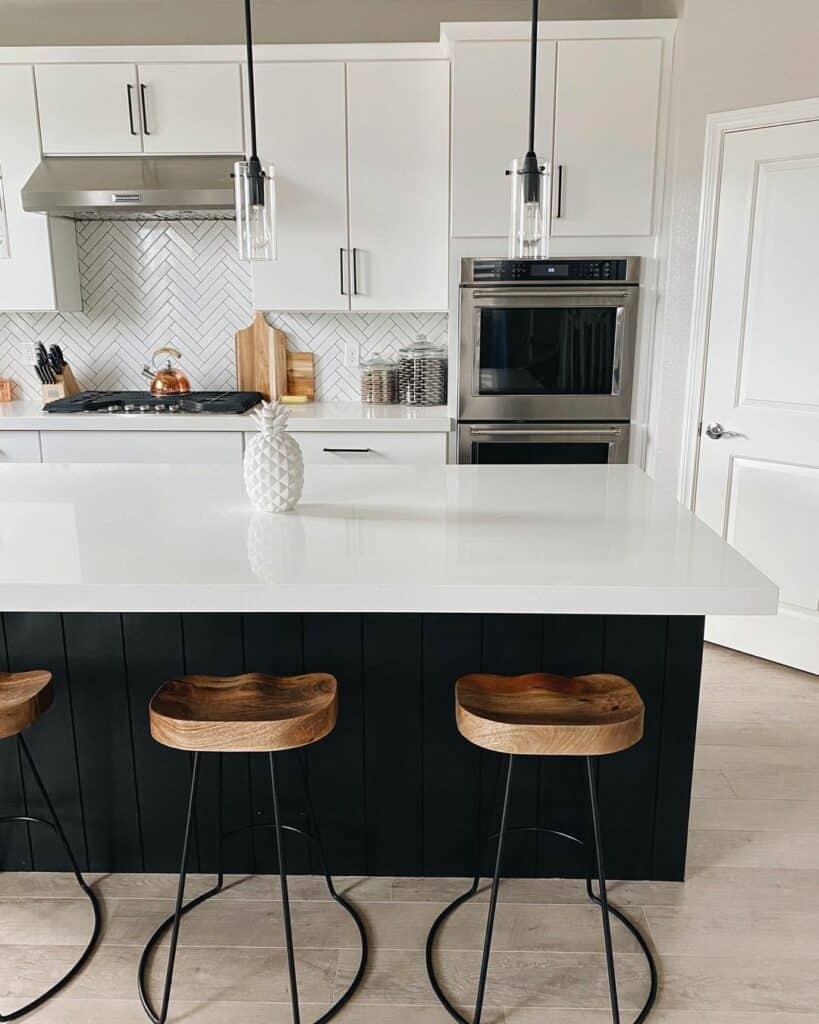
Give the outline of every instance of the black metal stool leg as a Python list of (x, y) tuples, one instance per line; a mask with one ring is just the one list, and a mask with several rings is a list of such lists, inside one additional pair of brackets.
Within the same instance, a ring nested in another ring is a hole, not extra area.
[(0, 1014), (0, 1022), (7, 1022), (17, 1020), (43, 1004), (64, 987), (83, 967), (91, 955), (97, 943), (101, 929), (101, 914), (97, 897), (85, 881), (50, 797), (22, 734), (17, 734), (18, 748), (24, 757), (46, 806), (51, 820), (25, 815), (0, 818), (0, 824), (19, 822), (43, 825), (52, 829), (62, 844), (76, 881), (92, 906), (94, 921), (92, 935), (79, 959), (66, 974), (45, 992), (19, 1009), (8, 1014)]
[(506, 833), (514, 756), (510, 754), (508, 760), (508, 764), (499, 832), (495, 866), (492, 884), (479, 979), (474, 1020), (474, 1024), (480, 1024), (482, 1014), (491, 947), (491, 943), (497, 904), (504, 843)]
[(289, 984), (293, 1024), (300, 1024), (300, 1015), (291, 917), (286, 868), (282, 837), (282, 829), (279, 806), (274, 754), (271, 752), (269, 756), (276, 842), (280, 879), (284, 931), (288, 964)]
[(613, 1024), (620, 1024), (620, 1018), (609, 910), (600, 823), (594, 758), (589, 755), (586, 759), (587, 777), (592, 818), (599, 889), (599, 902), (601, 909), (612, 1015)]

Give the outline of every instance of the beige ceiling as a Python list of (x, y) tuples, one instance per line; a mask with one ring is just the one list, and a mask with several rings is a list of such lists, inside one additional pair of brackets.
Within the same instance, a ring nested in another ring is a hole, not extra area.
[[(0, 45), (58, 45), (152, 43), (204, 43), (239, 42), (243, 34), (242, 0), (0, 0)], [(253, 0), (255, 35), (258, 42), (335, 42), (418, 41), (438, 39), (440, 21), (481, 20), (518, 20), (527, 18), (531, 0)], [(681, 0), (541, 0), (541, 18), (550, 19), (626, 18), (675, 16)]]

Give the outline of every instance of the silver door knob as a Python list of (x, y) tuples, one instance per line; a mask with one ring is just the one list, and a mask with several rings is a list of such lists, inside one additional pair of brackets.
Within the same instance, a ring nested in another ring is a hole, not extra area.
[(716, 440), (723, 438), (730, 438), (742, 436), (738, 434), (738, 433), (726, 430), (723, 427), (719, 422), (715, 422), (708, 425), (706, 429), (706, 433), (709, 438)]

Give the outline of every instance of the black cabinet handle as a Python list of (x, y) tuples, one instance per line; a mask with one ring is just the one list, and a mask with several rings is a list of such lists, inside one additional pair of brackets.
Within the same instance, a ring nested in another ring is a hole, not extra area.
[(358, 251), (357, 248), (353, 248), (352, 253), (352, 295), (358, 295), (357, 270), (357, 255)]
[(321, 450), (326, 453), (359, 453), (363, 454), (372, 452), (372, 448), (331, 448), (325, 447)]
[(558, 165), (557, 198), (557, 205), (556, 218), (561, 218), (563, 213), (563, 185), (564, 169), (563, 165)]
[(133, 104), (132, 95), (133, 86), (131, 83), (127, 83), (126, 87), (127, 97), (130, 133), (133, 136), (139, 135), (134, 124)]
[(146, 86), (144, 83), (140, 83), (140, 95), (143, 131), (144, 135), (150, 135), (151, 133), (148, 128), (147, 122), (146, 103)]
[(340, 292), (342, 296), (347, 295), (344, 285), (344, 248), (340, 246), (339, 251), (340, 284)]

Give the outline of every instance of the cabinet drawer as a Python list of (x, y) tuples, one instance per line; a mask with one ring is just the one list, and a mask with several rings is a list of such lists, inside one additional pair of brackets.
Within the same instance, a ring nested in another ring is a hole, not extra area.
[(41, 462), (39, 434), (36, 430), (0, 431), (0, 464), (7, 463), (19, 463), (32, 462), (37, 463)]
[(447, 435), (442, 433), (352, 432), (293, 432), (302, 449), (306, 464), (342, 465), (356, 466), (401, 463), (446, 464)]
[(242, 457), (242, 436), (240, 432), (212, 432), (118, 431), (48, 431), (42, 433), (42, 454), (44, 463), (88, 463), (92, 462), (115, 463), (239, 464)]

